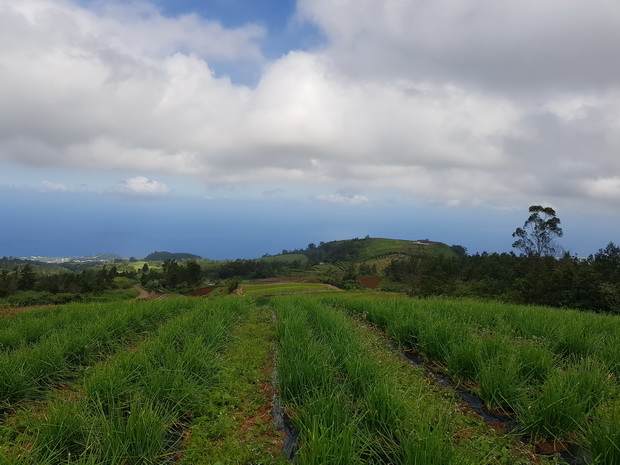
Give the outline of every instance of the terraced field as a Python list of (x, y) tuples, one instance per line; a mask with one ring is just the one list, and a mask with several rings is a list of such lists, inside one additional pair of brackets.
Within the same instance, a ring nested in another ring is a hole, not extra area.
[(270, 283), (246, 290), (246, 296), (177, 298), (155, 301), (60, 306), (0, 317), (0, 464), (285, 464), (292, 460), (300, 464), (443, 464), (620, 463), (620, 401), (618, 377), (620, 366), (620, 318), (569, 311), (442, 300), (414, 300), (367, 293), (328, 292), (312, 286)]

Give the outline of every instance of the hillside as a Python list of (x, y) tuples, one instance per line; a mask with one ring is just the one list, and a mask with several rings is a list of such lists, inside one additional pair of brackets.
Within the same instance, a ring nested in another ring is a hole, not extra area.
[(283, 251), (283, 254), (271, 258), (286, 257), (292, 255), (303, 255), (311, 262), (317, 263), (324, 262), (355, 262), (359, 263), (368, 261), (389, 259), (399, 255), (414, 256), (455, 256), (455, 252), (446, 244), (425, 240), (405, 240), (367, 237), (362, 239), (357, 238), (345, 240), (322, 242), (318, 245), (310, 243), (306, 249), (299, 249), (292, 251)]
[(143, 258), (143, 260), (147, 262), (154, 261), (164, 261), (169, 259), (181, 261), (184, 260), (194, 260), (201, 259), (201, 256), (189, 253), (174, 253), (163, 251), (155, 251)]
[(256, 260), (268, 262), (278, 261), (287, 263), (298, 262), (301, 264), (304, 264), (308, 262), (308, 258), (306, 255), (299, 253), (292, 253), (288, 254), (282, 254), (271, 256), (270, 255), (264, 256)]
[(417, 240), (415, 241), (383, 238), (367, 238), (362, 240), (364, 246), (360, 252), (359, 260), (367, 260), (382, 257), (388, 255), (430, 255), (451, 256), (455, 255), (454, 251), (447, 245), (443, 243), (426, 240)]

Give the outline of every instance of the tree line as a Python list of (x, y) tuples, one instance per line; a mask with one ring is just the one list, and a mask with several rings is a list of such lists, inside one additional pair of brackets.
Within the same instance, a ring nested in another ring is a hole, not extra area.
[(364, 239), (355, 238), (345, 241), (341, 241), (321, 242), (317, 245), (313, 243), (308, 244), (306, 249), (283, 250), (281, 253), (284, 255), (289, 254), (298, 254), (305, 255), (308, 259), (310, 263), (314, 264), (322, 262), (340, 262), (356, 260), (364, 246)]
[(116, 288), (115, 279), (119, 274), (116, 266), (106, 266), (84, 270), (79, 273), (66, 272), (54, 273), (37, 273), (31, 264), (15, 266), (12, 270), (0, 270), (0, 298), (15, 294), (21, 291), (32, 291), (54, 293), (71, 293), (75, 294), (90, 293), (97, 293)]
[(240, 259), (223, 263), (211, 269), (203, 270), (195, 260), (186, 260), (182, 263), (172, 259), (168, 259), (163, 262), (161, 269), (149, 268), (148, 264), (143, 265), (140, 275), (140, 284), (149, 289), (162, 289), (182, 291), (197, 287), (204, 281), (214, 282), (222, 280), (229, 280), (233, 278), (252, 279), (259, 279), (280, 276), (292, 268), (298, 268), (302, 266), (299, 260), (289, 262), (277, 260), (270, 261), (262, 260), (244, 260)]
[(186, 289), (199, 285), (203, 278), (203, 271), (199, 264), (194, 260), (187, 260), (180, 263), (174, 259), (166, 259), (163, 263), (161, 269), (149, 268), (148, 264), (145, 263), (141, 271), (140, 280), (141, 285), (150, 289), (163, 288), (171, 290)]
[(385, 270), (385, 275), (394, 281), (405, 284), (409, 295), (424, 297), (438, 295), (461, 297), (478, 297), (496, 299), (508, 302), (573, 308), (606, 312), (620, 313), (620, 248), (614, 244), (610, 244), (585, 260), (565, 254), (560, 260), (550, 256), (518, 256), (513, 253), (489, 254), (485, 253), (466, 256), (449, 257), (433, 256), (413, 257), (392, 261)]
[(435, 295), (490, 298), (514, 303), (566, 307), (603, 312), (620, 313), (620, 248), (612, 242), (585, 259), (572, 256), (563, 250), (557, 240), (564, 235), (559, 221), (553, 208), (534, 205), (529, 208), (530, 215), (521, 228), (517, 228), (512, 236), (516, 239), (512, 246), (521, 253), (502, 253), (467, 255), (465, 247), (451, 246), (456, 253), (456, 257), (420, 256), (394, 260), (385, 268), (385, 273), (391, 280), (404, 284), (410, 295), (423, 297)]

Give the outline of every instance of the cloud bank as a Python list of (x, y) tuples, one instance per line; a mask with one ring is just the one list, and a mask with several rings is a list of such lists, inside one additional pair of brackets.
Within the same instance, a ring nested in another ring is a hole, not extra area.
[[(445, 205), (479, 204), (506, 205), (559, 201), (614, 206), (620, 204), (620, 48), (620, 10), (613, 0), (542, 2), (531, 0), (459, 0), (454, 2), (347, 0), (298, 0), (298, 19), (310, 22), (322, 30), (327, 40), (321, 50), (293, 50), (275, 61), (265, 62), (259, 45), (269, 31), (253, 24), (233, 29), (194, 15), (166, 18), (148, 3), (108, 3), (91, 10), (69, 1), (0, 0), (0, 162), (88, 171), (117, 171), (190, 176), (211, 186), (307, 184), (322, 192), (340, 188), (359, 193), (369, 190), (397, 190), (411, 197)], [(221, 62), (241, 63), (261, 70), (255, 87), (242, 86), (215, 72)], [(119, 188), (146, 192), (153, 181), (134, 177)], [(316, 199), (353, 203), (351, 198), (337, 194)]]

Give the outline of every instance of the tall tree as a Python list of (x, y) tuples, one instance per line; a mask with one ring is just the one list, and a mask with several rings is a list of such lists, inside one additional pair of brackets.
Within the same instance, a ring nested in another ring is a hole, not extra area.
[(163, 285), (169, 288), (173, 288), (177, 286), (181, 281), (181, 271), (179, 265), (177, 261), (173, 259), (167, 259), (162, 263), (163, 273)]
[(560, 220), (557, 216), (553, 208), (536, 205), (529, 206), (530, 215), (522, 228), (517, 228), (512, 236), (518, 239), (511, 246), (518, 249), (525, 255), (538, 257), (545, 256), (557, 256), (562, 254), (562, 248), (556, 243), (556, 238), (563, 236), (563, 232), (560, 226)]
[(29, 290), (33, 289), (36, 281), (36, 276), (34, 270), (30, 264), (24, 264), (18, 271), (18, 285), (20, 290)]
[(601, 274), (603, 280), (607, 282), (618, 284), (620, 283), (620, 247), (611, 242), (603, 249), (601, 249), (593, 256), (593, 263), (595, 270)]
[(194, 260), (188, 260), (185, 264), (185, 268), (184, 277), (186, 282), (191, 286), (198, 285), (201, 279), (202, 271), (200, 265)]

